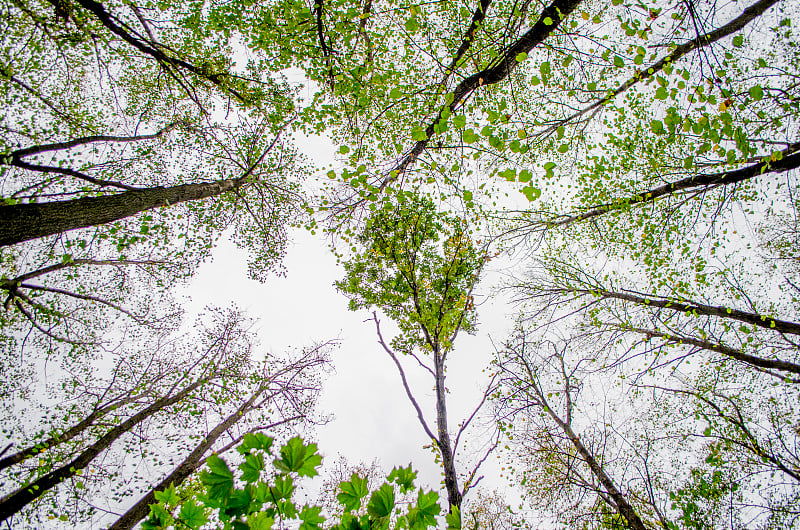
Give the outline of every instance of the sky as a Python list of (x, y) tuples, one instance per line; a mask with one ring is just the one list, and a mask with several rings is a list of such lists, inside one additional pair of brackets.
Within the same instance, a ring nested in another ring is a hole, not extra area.
[[(284, 262), (286, 273), (284, 277), (272, 276), (263, 284), (247, 278), (246, 251), (238, 249), (228, 238), (221, 241), (210, 260), (201, 266), (192, 281), (179, 293), (187, 299), (189, 315), (198, 312), (208, 305), (227, 306), (234, 303), (257, 320), (262, 352), (276, 352), (335, 339), (341, 344), (331, 352), (334, 370), (326, 379), (323, 392), (319, 399), (319, 411), (334, 415), (332, 420), (317, 429), (316, 440), (325, 459), (332, 464), (341, 453), (353, 464), (378, 460), (387, 472), (393, 467), (411, 464), (419, 473), (418, 483), (437, 489), (442, 474), (430, 451), (423, 448), (428, 442), (402, 386), (401, 379), (393, 362), (378, 343), (371, 312), (364, 310), (353, 312), (347, 309), (348, 298), (335, 290), (334, 283), (345, 275), (322, 237), (312, 235), (303, 228), (291, 232), (291, 242)], [(482, 282), (475, 291), (479, 323), (476, 335), (461, 334), (449, 361), (447, 378), (449, 423), (452, 434), (457, 431), (458, 423), (469, 416), (479, 402), (489, 378), (488, 364), (515, 319), (504, 295), (492, 288), (502, 280), (504, 264), (487, 268)], [(435, 421), (432, 378), (409, 357), (403, 357), (403, 362), (409, 383), (433, 429)], [(489, 458), (479, 474), (485, 476), (482, 486), (506, 490), (495, 458)], [(394, 324), (385, 316), (381, 318), (381, 328), (387, 343), (396, 331)], [(476, 417), (476, 434), (485, 434)], [(466, 454), (470, 465), (478, 459)]]

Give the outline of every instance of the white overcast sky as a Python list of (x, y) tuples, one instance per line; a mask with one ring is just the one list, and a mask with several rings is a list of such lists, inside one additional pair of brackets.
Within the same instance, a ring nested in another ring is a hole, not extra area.
[[(215, 250), (212, 259), (201, 266), (192, 282), (180, 291), (189, 301), (187, 308), (189, 315), (210, 304), (223, 307), (234, 303), (258, 320), (262, 351), (275, 352), (338, 338), (342, 344), (331, 353), (335, 371), (327, 378), (319, 403), (321, 410), (334, 414), (334, 420), (318, 429), (319, 450), (332, 462), (341, 452), (352, 464), (377, 458), (385, 469), (411, 462), (420, 474), (421, 484), (437, 489), (440, 478), (440, 467), (434, 463), (432, 453), (422, 448), (428, 441), (405, 394), (396, 367), (377, 341), (374, 324), (368, 311), (351, 312), (347, 308), (348, 299), (334, 289), (333, 283), (343, 277), (343, 269), (337, 264), (324, 239), (299, 228), (291, 233), (291, 241), (285, 261), (286, 277), (271, 276), (265, 284), (247, 279), (246, 252), (237, 248), (230, 240), (223, 240)], [(479, 328), (474, 336), (461, 333), (449, 361), (447, 379), (450, 432), (455, 432), (459, 422), (468, 416), (479, 401), (488, 378), (487, 367), (494, 351), (492, 343), (501, 344), (514, 319), (513, 312), (501, 295), (491, 295), (490, 285), (498, 283), (500, 276), (496, 268), (488, 270), (475, 294), (479, 309)], [(432, 429), (435, 425), (432, 378), (410, 358), (402, 358), (407, 374)], [(481, 468), (485, 478), (481, 486), (504, 489), (494, 457)], [(384, 316), (381, 326), (387, 342), (397, 328)]]

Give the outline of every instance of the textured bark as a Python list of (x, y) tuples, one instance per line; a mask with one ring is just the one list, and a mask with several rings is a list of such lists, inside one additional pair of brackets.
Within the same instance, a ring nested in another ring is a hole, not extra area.
[(127, 530), (132, 528), (149, 514), (150, 505), (156, 503), (155, 493), (166, 490), (171, 485), (178, 486), (204, 463), (204, 456), (211, 448), (218, 438), (240, 420), (252, 409), (254, 402), (269, 388), (265, 385), (260, 388), (232, 414), (214, 428), (198, 446), (186, 457), (182, 463), (110, 526), (108, 530)]
[(448, 428), (445, 388), (444, 360), (438, 346), (434, 351), (436, 405), (438, 438), (437, 442), (442, 458), (445, 482), (450, 510), (454, 506), (460, 509), (462, 501), (462, 494), (458, 485), (458, 479), (455, 468), (454, 456)]
[(625, 497), (618, 489), (611, 478), (605, 472), (603, 468), (581, 442), (580, 438), (576, 435), (569, 425), (561, 420), (549, 407), (544, 407), (550, 416), (559, 426), (576, 449), (581, 457), (587, 464), (594, 475), (601, 484), (615, 504), (618, 511), (626, 520), (631, 530), (646, 530), (645, 526), (633, 507), (630, 505)]
[(96, 197), (85, 197), (71, 200), (42, 203), (32, 203), (0, 206), (0, 246), (10, 245), (33, 239), (61, 233), (71, 230), (113, 222), (155, 208), (168, 206), (183, 202), (208, 198), (236, 189), (245, 181), (241, 178), (204, 183), (185, 184), (169, 187), (155, 187), (141, 190), (127, 191), (108, 196)]
[(640, 70), (632, 77), (607, 96), (597, 100), (590, 105), (566, 118), (560, 120), (551, 127), (554, 131), (559, 125), (564, 125), (598, 109), (633, 86), (654, 76), (668, 64), (673, 63), (692, 51), (709, 45), (742, 29), (772, 6), (779, 0), (761, 0), (743, 10), (741, 15), (720, 28), (699, 36), (694, 39), (676, 47), (673, 52), (654, 63)]
[(195, 382), (173, 396), (167, 396), (163, 397), (122, 423), (112, 429), (77, 457), (70, 462), (12, 493), (0, 499), (0, 522), (4, 521), (15, 514), (49, 490), (69, 478), (76, 475), (90, 464), (95, 457), (108, 448), (119, 438), (130, 430), (136, 425), (163, 409), (181, 401), (196, 389), (208, 381), (204, 379)]
[[(543, 10), (538, 21), (503, 53), (496, 65), (470, 75), (456, 86), (453, 92), (453, 101), (446, 107), (452, 111), (472, 92), (482, 86), (496, 84), (508, 77), (518, 64), (516, 57), (521, 53), (528, 53), (536, 46), (545, 40), (576, 7), (580, 4), (582, 0), (556, 0)], [(430, 122), (426, 128), (426, 139), (416, 142), (409, 153), (405, 156), (395, 168), (398, 174), (406, 170), (425, 150), (430, 140), (435, 134), (435, 126), (441, 118), (441, 110), (436, 118)], [(382, 189), (394, 179), (386, 179), (382, 185)], [(550, 19), (550, 24), (545, 23), (545, 19)]]

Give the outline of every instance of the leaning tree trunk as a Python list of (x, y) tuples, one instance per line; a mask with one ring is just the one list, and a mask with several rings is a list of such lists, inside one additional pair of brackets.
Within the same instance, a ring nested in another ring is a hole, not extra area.
[(207, 378), (195, 382), (173, 396), (165, 396), (108, 432), (72, 461), (31, 483), (0, 499), (0, 522), (4, 521), (18, 512), (28, 504), (65, 480), (77, 474), (91, 463), (94, 458), (109, 447), (120, 437), (131, 430), (134, 426), (163, 409), (183, 400), (193, 391), (207, 382)]
[(153, 208), (168, 206), (187, 201), (199, 200), (218, 195), (236, 189), (245, 181), (241, 178), (202, 183), (185, 184), (169, 187), (155, 187), (139, 190), (131, 190), (108, 196), (94, 197), (83, 197), (78, 199), (40, 203), (30, 203), (0, 206), (0, 247), (81, 228), (99, 225), (119, 220)]
[(177, 468), (152, 489), (110, 526), (108, 530), (127, 530), (132, 528), (149, 514), (150, 505), (157, 502), (154, 494), (165, 490), (171, 485), (178, 486), (201, 466), (204, 460), (203, 456), (213, 445), (220, 436), (240, 420), (253, 408), (253, 404), (266, 389), (266, 384), (260, 388), (232, 414), (210, 432), (207, 436), (185, 459)]
[(93, 425), (96, 421), (112, 411), (139, 398), (141, 396), (133, 396), (117, 402), (113, 402), (103, 407), (97, 408), (82, 420), (67, 430), (26, 448), (6, 457), (0, 458), (0, 470), (5, 469), (50, 448), (68, 441), (80, 434)]

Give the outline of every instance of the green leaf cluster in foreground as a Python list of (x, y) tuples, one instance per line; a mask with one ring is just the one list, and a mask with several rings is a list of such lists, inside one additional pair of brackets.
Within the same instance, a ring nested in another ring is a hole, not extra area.
[[(149, 518), (141, 525), (144, 530), (169, 529), (198, 529), (211, 522), (226, 530), (263, 530), (272, 528), (276, 522), (295, 521), (301, 530), (332, 528), (337, 530), (392, 529), (423, 530), (437, 525), (436, 517), (441, 513), (438, 492), (419, 489), (415, 503), (402, 507), (396, 500), (395, 489), (404, 494), (413, 490), (416, 473), (411, 467), (393, 469), (383, 484), (373, 492), (368, 491), (367, 479), (353, 473), (350, 480), (339, 483), (337, 499), (345, 509), (339, 520), (327, 520), (320, 506), (298, 505), (292, 497), (296, 489), (295, 478), (316, 476), (322, 461), (315, 444), (307, 443), (295, 436), (279, 449), (279, 457), (274, 458), (271, 470), (266, 469), (264, 463), (271, 455), (273, 439), (261, 433), (246, 435), (237, 450), (244, 460), (238, 467), (240, 473), (237, 477), (224, 459), (215, 454), (209, 457), (197, 483), (177, 489), (173, 486), (156, 494), (157, 504), (151, 505)], [(449, 529), (461, 529), (460, 516), (457, 508), (445, 518)]]

